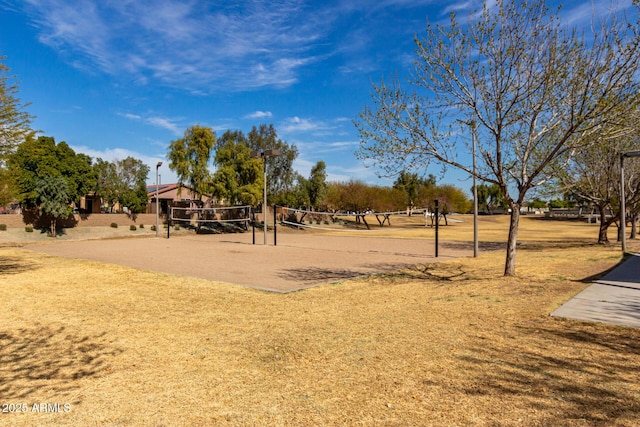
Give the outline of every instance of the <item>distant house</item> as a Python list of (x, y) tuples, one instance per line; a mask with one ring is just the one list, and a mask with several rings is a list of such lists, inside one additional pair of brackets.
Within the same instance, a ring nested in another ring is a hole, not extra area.
[[(183, 207), (204, 206), (203, 196), (199, 196), (194, 193), (192, 189), (184, 185), (178, 184), (160, 184), (157, 188), (159, 207), (161, 214), (167, 214), (169, 207)], [(147, 208), (147, 213), (156, 213), (156, 185), (149, 185), (147, 188), (148, 201)]]
[(86, 195), (81, 197), (79, 204), (77, 208), (80, 213), (90, 214), (95, 213), (101, 213), (101, 210), (103, 202), (101, 197), (95, 194), (95, 192), (91, 192)]

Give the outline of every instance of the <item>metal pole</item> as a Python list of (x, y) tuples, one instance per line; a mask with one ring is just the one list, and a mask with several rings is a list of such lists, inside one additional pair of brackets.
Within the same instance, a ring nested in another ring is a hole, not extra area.
[(439, 223), (439, 204), (438, 199), (435, 199), (435, 257), (438, 257), (438, 243)]
[(476, 137), (475, 122), (473, 122), (472, 129), (472, 145), (473, 167), (473, 186), (474, 208), (474, 257), (478, 257), (478, 210), (477, 189), (476, 166)]
[(277, 246), (277, 205), (274, 205), (273, 221), (274, 223), (274, 246)]
[(158, 162), (156, 166), (156, 195), (155, 193), (156, 201), (156, 237), (159, 237), (159, 173), (158, 175), (159, 168), (162, 164), (162, 162)]
[(255, 214), (253, 206), (251, 208), (251, 214), (252, 232), (252, 243), (254, 246), (256, 242), (255, 237)]
[(263, 153), (264, 173), (264, 179), (263, 202), (263, 207), (264, 239), (264, 245), (267, 245), (267, 174), (266, 155), (267, 154)]
[(625, 228), (626, 218), (625, 193), (624, 170), (624, 159), (625, 155), (624, 153), (620, 155), (620, 200), (620, 220), (621, 244), (623, 255), (626, 253), (626, 243)]

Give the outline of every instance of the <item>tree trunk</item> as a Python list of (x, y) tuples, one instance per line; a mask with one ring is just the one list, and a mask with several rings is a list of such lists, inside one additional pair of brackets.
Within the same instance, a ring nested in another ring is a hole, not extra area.
[(631, 226), (631, 230), (630, 239), (636, 239), (637, 237), (637, 226), (638, 218), (640, 215), (640, 214), (636, 214), (632, 216)]
[(515, 265), (516, 249), (518, 228), (519, 224), (520, 208), (520, 204), (516, 203), (509, 204), (511, 208), (510, 221), (510, 225), (507, 245), (507, 249), (505, 265), (504, 276), (515, 276)]
[(55, 219), (51, 219), (50, 226), (50, 231), (51, 237), (56, 237), (56, 221)]
[(598, 244), (608, 244), (609, 242), (607, 234), (608, 228), (610, 224), (607, 220), (604, 206), (598, 206), (598, 210), (600, 219), (599, 232), (598, 240)]

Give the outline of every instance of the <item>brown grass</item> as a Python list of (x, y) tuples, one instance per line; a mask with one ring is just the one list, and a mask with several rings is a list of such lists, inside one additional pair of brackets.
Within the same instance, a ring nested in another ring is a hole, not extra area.
[[(124, 267), (52, 257), (15, 248), (0, 248), (0, 300), (0, 403), (27, 404), (28, 414), (0, 414), (0, 425), (430, 425), (558, 425), (573, 426), (636, 425), (640, 414), (640, 330), (551, 318), (547, 314), (585, 287), (591, 280), (620, 261), (619, 247), (593, 245), (595, 227), (573, 229), (574, 223), (524, 221), (521, 237), (517, 278), (502, 278), (503, 251), (468, 258), (282, 295), (200, 280), (139, 271)], [(33, 403), (70, 403), (69, 413), (32, 413)], [(504, 230), (497, 221), (493, 236), (483, 219), (485, 241), (501, 241)], [(468, 222), (441, 231), (468, 235)], [(630, 242), (630, 248), (640, 249), (638, 242)]]

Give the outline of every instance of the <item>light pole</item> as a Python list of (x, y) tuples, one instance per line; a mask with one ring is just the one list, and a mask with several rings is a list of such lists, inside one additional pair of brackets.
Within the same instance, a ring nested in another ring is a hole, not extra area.
[(472, 146), (473, 168), (473, 187), (474, 209), (474, 217), (473, 221), (474, 229), (474, 250), (473, 248), (474, 257), (478, 256), (478, 207), (477, 187), (476, 154), (476, 141), (477, 137), (476, 132), (476, 124), (475, 120), (466, 121), (458, 120), (458, 121), (471, 127), (472, 135)]
[(156, 168), (156, 189), (155, 193), (156, 205), (156, 237), (159, 237), (159, 176), (158, 172), (160, 167), (162, 166), (162, 162), (161, 161), (157, 163)]
[(280, 155), (280, 151), (276, 149), (268, 149), (270, 150), (256, 151), (252, 152), (252, 157), (257, 158), (262, 158), (263, 162), (263, 171), (264, 175), (263, 180), (264, 184), (263, 193), (263, 207), (264, 239), (264, 245), (267, 245), (267, 172), (266, 157), (275, 157)]
[(475, 121), (472, 121), (472, 145), (473, 167), (473, 186), (474, 208), (474, 257), (478, 257), (478, 205), (477, 188), (476, 165), (476, 126)]
[(622, 250), (623, 254), (626, 253), (626, 238), (625, 233), (626, 219), (625, 192), (624, 163), (624, 159), (628, 157), (640, 157), (640, 151), (628, 151), (630, 152), (625, 152), (620, 155), (620, 167), (621, 171), (620, 174), (620, 229), (621, 237), (620, 235)]

